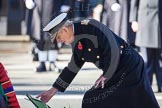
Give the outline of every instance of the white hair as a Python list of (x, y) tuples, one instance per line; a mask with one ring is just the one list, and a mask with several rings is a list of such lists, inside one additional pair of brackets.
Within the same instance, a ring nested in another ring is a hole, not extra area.
[(72, 25), (74, 23), (72, 21), (68, 20), (67, 20), (64, 25), (66, 27), (68, 27)]

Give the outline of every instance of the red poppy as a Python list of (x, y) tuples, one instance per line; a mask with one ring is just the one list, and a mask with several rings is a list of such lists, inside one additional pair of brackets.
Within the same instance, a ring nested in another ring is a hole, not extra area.
[(81, 50), (83, 49), (83, 47), (80, 41), (78, 44), (78, 49)]

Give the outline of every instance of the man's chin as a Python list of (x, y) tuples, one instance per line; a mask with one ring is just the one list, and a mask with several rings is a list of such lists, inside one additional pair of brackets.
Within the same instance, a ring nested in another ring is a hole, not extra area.
[(66, 42), (63, 43), (66, 45), (70, 45), (70, 43)]
[(64, 44), (69, 45), (74, 41), (66, 41), (68, 42), (64, 42)]

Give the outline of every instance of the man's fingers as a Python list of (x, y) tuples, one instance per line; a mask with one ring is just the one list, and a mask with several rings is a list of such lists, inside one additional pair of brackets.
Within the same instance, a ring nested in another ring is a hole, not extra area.
[(100, 82), (101, 81), (97, 81), (95, 84), (95, 88), (97, 88)]
[(104, 88), (104, 84), (105, 80), (103, 80), (101, 81), (102, 87), (103, 88)]
[(40, 98), (41, 96), (42, 95), (38, 95), (37, 97), (36, 95), (36, 98)]
[(103, 89), (104, 87), (104, 86), (106, 79), (105, 77), (101, 77), (96, 81), (95, 86), (96, 89), (100, 84)]
[(47, 99), (41, 98), (41, 100), (43, 103), (47, 103), (48, 102)]
[(100, 80), (96, 81), (96, 85), (95, 88), (97, 88), (100, 84), (101, 82), (102, 84), (102, 79), (98, 79)]
[(40, 94), (35, 97), (38, 98), (42, 98), (42, 94), (43, 95), (41, 92)]

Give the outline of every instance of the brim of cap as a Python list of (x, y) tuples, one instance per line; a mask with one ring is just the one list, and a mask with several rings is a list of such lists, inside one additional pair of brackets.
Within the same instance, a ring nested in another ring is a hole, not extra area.
[(67, 15), (67, 13), (63, 13), (61, 14), (55, 18), (48, 24), (43, 28), (43, 31), (48, 31), (60, 24), (66, 17)]
[(52, 35), (51, 36), (57, 32), (58, 32), (58, 31), (66, 22), (66, 20), (65, 20), (60, 23), (55, 27), (48, 31), (46, 32), (48, 32)]

